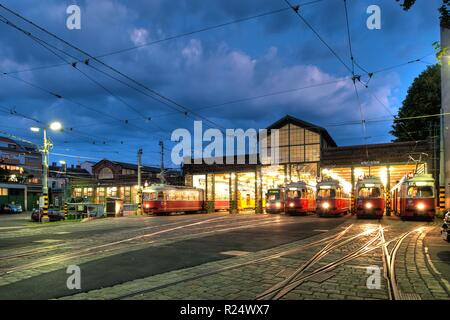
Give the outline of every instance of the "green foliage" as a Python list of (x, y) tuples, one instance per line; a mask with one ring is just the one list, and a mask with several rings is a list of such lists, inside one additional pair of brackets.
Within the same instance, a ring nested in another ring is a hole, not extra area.
[[(448, 48), (447, 46), (441, 47), (440, 42), (437, 41), (432, 44), (436, 52), (436, 58), (442, 66), (442, 57), (448, 55)], [(449, 66), (450, 64), (450, 59), (448, 62)]]
[(393, 127), (390, 133), (396, 137), (396, 141), (425, 140), (434, 134), (433, 129), (439, 127), (440, 122), (439, 117), (421, 118), (417, 119), (399, 120), (401, 118), (416, 117), (427, 115), (439, 114), (441, 110), (441, 81), (440, 64), (429, 67), (417, 77), (409, 88), (407, 95), (394, 121)]
[[(438, 10), (440, 13), (440, 22), (441, 26), (448, 28), (450, 28), (450, 0), (442, 0), (442, 4), (439, 8)], [(402, 8), (406, 11), (410, 10), (416, 2), (416, 0), (402, 0), (404, 1), (400, 4)], [(395, 1), (400, 2), (400, 0)]]

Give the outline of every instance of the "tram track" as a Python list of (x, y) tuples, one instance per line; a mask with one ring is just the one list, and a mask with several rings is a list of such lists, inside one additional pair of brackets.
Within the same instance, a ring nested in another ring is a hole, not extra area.
[[(159, 241), (173, 241), (187, 236), (184, 234), (178, 235), (171, 237), (143, 242), (135, 242), (145, 239), (188, 228), (189, 228), (190, 233), (199, 229), (189, 227), (202, 226), (201, 230), (213, 229), (212, 230), (193, 234), (196, 236), (203, 236), (213, 233), (237, 230), (243, 228), (251, 228), (265, 225), (272, 224), (278, 220), (276, 217), (271, 217), (260, 219), (262, 218), (240, 221), (236, 224), (225, 224), (217, 226), (203, 227), (204, 224), (216, 222), (225, 217), (218, 217), (207, 220), (204, 220), (189, 224), (167, 229), (159, 230), (158, 231), (121, 240), (96, 246), (79, 249), (77, 253), (65, 253), (48, 257), (45, 258), (45, 261), (34, 262), (13, 267), (8, 268), (5, 272), (0, 273), (0, 276), (23, 270), (27, 270), (55, 264), (70, 260), (88, 257), (88, 256), (97, 255), (123, 249), (122, 245), (126, 244), (128, 249), (129, 247), (156, 243)], [(255, 220), (260, 222), (255, 224)]]
[(403, 298), (397, 282), (395, 265), (397, 253), (403, 242), (407, 237), (416, 232), (422, 232), (423, 228), (424, 227), (420, 227), (413, 230), (404, 233), (399, 236), (394, 242), (393, 248), (389, 252), (388, 244), (385, 240), (384, 234), (384, 230), (382, 230), (381, 234), (383, 257), (384, 264), (385, 268), (385, 278), (388, 284), (389, 296), (390, 300), (403, 300)]
[[(388, 241), (384, 238), (384, 229), (380, 224), (376, 236), (366, 242), (359, 248), (334, 261), (312, 271), (308, 274), (304, 274), (307, 269), (314, 265), (329, 252), (345, 244), (341, 243), (327, 248), (323, 248), (294, 272), (291, 276), (270, 288), (258, 296), (256, 300), (277, 300), (282, 298), (308, 280), (323, 273), (329, 272), (342, 265), (375, 250), (379, 248), (383, 248), (383, 255), (385, 256), (386, 249), (390, 244), (394, 243), (394, 247), (389, 255), (389, 263), (385, 263), (387, 274), (386, 278), (389, 284), (390, 298), (395, 299), (400, 299), (400, 294), (395, 278), (395, 258), (400, 247), (405, 238), (415, 232), (419, 232), (422, 228), (416, 228), (407, 232), (403, 233), (396, 237)], [(379, 244), (372, 245), (378, 240)]]
[(220, 268), (213, 270), (200, 273), (194, 276), (191, 276), (173, 281), (149, 288), (137, 290), (120, 296), (116, 296), (113, 300), (122, 300), (162, 289), (191, 281), (197, 280), (206, 277), (214, 275), (227, 271), (241, 268), (247, 266), (272, 260), (280, 258), (287, 255), (298, 253), (305, 250), (328, 242), (333, 240), (337, 235), (331, 235), (319, 240), (313, 242), (299, 248), (283, 250), (279, 252), (269, 255), (265, 257), (258, 258), (251, 261), (233, 264), (233, 265)]

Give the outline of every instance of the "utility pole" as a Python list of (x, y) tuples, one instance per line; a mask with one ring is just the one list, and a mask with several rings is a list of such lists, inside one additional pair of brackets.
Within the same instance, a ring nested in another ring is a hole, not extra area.
[(49, 220), (48, 215), (49, 206), (48, 185), (48, 153), (52, 146), (51, 142), (47, 138), (47, 132), (46, 128), (43, 128), (43, 136), (44, 142), (42, 151), (43, 157), (43, 165), (42, 188), (42, 194), (43, 192), (41, 204), (42, 208), (42, 214), (41, 221), (44, 222)]
[[(450, 149), (447, 144), (450, 142), (450, 133), (448, 129), (450, 125), (450, 119), (442, 114), (450, 112), (450, 60), (448, 54), (442, 55), (441, 76), (441, 92), (442, 96), (441, 125), (440, 150), (440, 200), (444, 198), (444, 190), (445, 192), (445, 202), (441, 205), (446, 206), (441, 209), (450, 208)], [(450, 48), (450, 29), (443, 26), (441, 26), (441, 48)]]
[(165, 184), (166, 182), (164, 174), (164, 142), (162, 140), (159, 143), (160, 148), (161, 146), (161, 156), (160, 173), (160, 180), (161, 184)]
[(140, 215), (142, 214), (142, 192), (141, 173), (141, 167), (142, 153), (143, 153), (142, 149), (139, 149), (137, 155), (137, 163), (138, 169), (137, 167), (138, 175), (138, 205), (137, 214)]

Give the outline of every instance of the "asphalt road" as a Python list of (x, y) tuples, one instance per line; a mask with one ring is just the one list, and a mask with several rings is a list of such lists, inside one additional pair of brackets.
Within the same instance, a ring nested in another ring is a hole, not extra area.
[[(94, 259), (79, 265), (82, 275), (82, 292), (105, 287), (174, 270), (195, 266), (208, 262), (229, 258), (221, 252), (233, 250), (254, 252), (303, 239), (335, 228), (351, 217), (324, 219), (313, 217), (288, 217), (280, 216), (278, 222), (242, 229), (237, 229), (192, 239), (175, 242), (158, 246), (151, 246), (134, 251), (125, 252), (102, 258)], [(0, 287), (0, 299), (48, 299), (62, 297), (78, 292), (73, 290), (69, 291), (66, 286), (67, 275), (66, 268), (45, 273)], [(1, 246), (11, 248), (25, 247), (34, 241), (48, 238), (69, 241), (76, 239), (85, 239), (98, 237), (101, 232), (108, 232), (110, 236), (116, 233), (119, 241), (121, 232), (135, 228), (136, 226), (124, 226), (116, 223), (112, 225), (107, 224), (104, 228), (96, 228), (88, 230), (80, 230), (77, 225), (77, 230), (66, 234), (54, 235), (54, 228), (44, 228), (40, 230), (40, 234), (7, 239)], [(187, 217), (169, 217), (147, 218), (146, 223), (163, 223), (164, 219), (171, 222), (189, 223), (195, 218), (202, 219), (201, 215), (197, 217), (191, 215)], [(272, 219), (267, 217), (248, 215), (248, 217), (237, 217), (244, 223), (247, 218), (249, 224), (254, 224), (251, 219)], [(226, 218), (221, 225), (232, 224), (237, 222), (232, 218)], [(186, 232), (200, 232), (203, 228), (199, 228), (194, 231), (187, 230)], [(71, 260), (70, 264), (77, 263)]]

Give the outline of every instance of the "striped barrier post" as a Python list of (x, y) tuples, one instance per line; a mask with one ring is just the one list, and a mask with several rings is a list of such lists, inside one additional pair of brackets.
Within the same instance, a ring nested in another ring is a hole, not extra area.
[(387, 192), (386, 195), (386, 216), (390, 216), (391, 214), (391, 196), (390, 192)]
[(137, 211), (137, 215), (139, 215), (143, 214), (142, 209), (142, 190), (138, 190), (137, 195), (138, 193), (138, 198)]
[(441, 212), (444, 212), (446, 208), (445, 207), (445, 186), (440, 186), (439, 191), (439, 208)]
[(65, 218), (67, 218), (68, 214), (68, 204), (66, 203), (64, 203), (64, 208), (63, 206), (64, 214)]
[(49, 204), (49, 198), (48, 194), (43, 194), (43, 202), (42, 213), (41, 222), (47, 221), (49, 220), (48, 216)]

